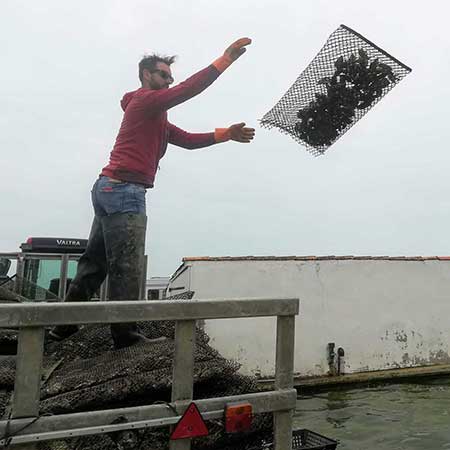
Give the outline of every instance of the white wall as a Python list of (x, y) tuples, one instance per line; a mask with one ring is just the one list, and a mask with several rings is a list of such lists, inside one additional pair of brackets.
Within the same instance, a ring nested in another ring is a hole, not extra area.
[[(329, 341), (345, 349), (345, 368), (346, 373), (450, 362), (450, 300), (450, 261), (325, 260), (319, 261), (273, 260), (263, 261), (242, 260), (238, 261), (190, 261), (190, 289), (196, 292), (194, 299), (246, 297), (300, 297), (300, 315), (296, 321), (296, 357), (294, 370), (302, 375), (322, 375), (328, 372), (326, 348)], [(274, 369), (275, 321), (270, 318), (255, 319), (237, 319), (206, 321), (205, 328), (211, 339), (211, 344), (226, 357), (238, 359), (243, 365), (243, 372), (272, 376)]]
[(190, 278), (192, 273), (189, 266), (183, 265), (179, 267), (169, 282), (167, 296), (176, 295), (183, 292), (190, 291)]

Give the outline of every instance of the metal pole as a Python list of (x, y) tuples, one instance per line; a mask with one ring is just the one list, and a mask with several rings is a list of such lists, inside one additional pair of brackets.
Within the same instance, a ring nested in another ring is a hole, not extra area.
[[(36, 417), (39, 415), (39, 407), (41, 380), (42, 367), (44, 343), (44, 327), (21, 328), (18, 339), (17, 360), (11, 418)], [(21, 444), (13, 447), (17, 450), (33, 450), (36, 448), (35, 444)]]
[[(183, 400), (192, 400), (193, 396), (194, 355), (195, 347), (195, 336), (196, 324), (195, 320), (182, 320), (176, 322), (174, 363), (173, 368), (172, 397), (172, 402)], [(191, 450), (191, 439), (183, 439), (182, 440), (170, 441), (169, 450)]]
[(22, 290), (23, 282), (22, 282), (24, 275), (25, 263), (25, 259), (22, 254), (19, 254), (17, 260), (16, 274), (17, 274), (14, 285), (14, 292), (20, 295), (23, 295)]
[(141, 278), (141, 282), (139, 298), (141, 300), (147, 300), (146, 293), (147, 270), (148, 260), (148, 256), (144, 254), (143, 260), (143, 264)]
[[(117, 430), (130, 429), (140, 427), (167, 426), (175, 423), (181, 418), (166, 405), (151, 405), (111, 409), (100, 411), (90, 411), (79, 413), (59, 414), (51, 416), (42, 416), (35, 423), (30, 424), (32, 419), (28, 418), (24, 419), (0, 420), (0, 436), (4, 436), (8, 428), (10, 433), (21, 437), (23, 442), (32, 441), (40, 435), (44, 441), (50, 434), (54, 433), (55, 438), (80, 436), (104, 432), (108, 429), (114, 432), (113, 425), (120, 416), (128, 420), (115, 425)], [(297, 391), (293, 389), (282, 391), (267, 391), (249, 394), (196, 400), (196, 404), (205, 419), (212, 419), (223, 418), (225, 404), (236, 402), (251, 402), (254, 414), (286, 410), (288, 408), (295, 408), (297, 395)], [(0, 448), (3, 443), (0, 438)]]
[[(295, 316), (277, 316), (276, 363), (275, 389), (279, 391), (287, 389), (292, 389), (293, 385), (294, 341), (295, 343)], [(286, 410), (274, 413), (274, 450), (292, 450), (293, 409)]]
[(69, 255), (64, 253), (61, 257), (60, 277), (58, 295), (61, 299), (65, 299), (67, 281), (68, 263), (69, 259)]

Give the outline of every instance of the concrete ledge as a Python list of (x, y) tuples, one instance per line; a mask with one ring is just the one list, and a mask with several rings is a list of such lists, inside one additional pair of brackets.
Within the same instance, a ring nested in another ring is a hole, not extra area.
[[(420, 378), (446, 376), (450, 376), (450, 365), (445, 364), (427, 366), (386, 370), (363, 372), (338, 376), (328, 376), (308, 377), (294, 376), (294, 387), (298, 389), (321, 389), (357, 384), (361, 384), (373, 382), (389, 381), (393, 382), (401, 380), (412, 380)], [(257, 382), (266, 388), (273, 386), (274, 379), (262, 379)]]

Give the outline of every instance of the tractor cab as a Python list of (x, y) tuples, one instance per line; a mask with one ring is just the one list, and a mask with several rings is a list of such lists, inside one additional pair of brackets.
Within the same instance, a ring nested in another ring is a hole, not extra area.
[[(0, 253), (0, 289), (6, 290), (15, 294), (20, 298), (30, 301), (42, 301), (57, 300), (63, 298), (70, 282), (76, 273), (79, 258), (86, 248), (87, 244), (87, 239), (50, 238), (44, 237), (31, 237), (20, 245), (21, 252), (17, 253), (4, 254)], [(15, 274), (9, 275), (11, 268), (15, 268)]]

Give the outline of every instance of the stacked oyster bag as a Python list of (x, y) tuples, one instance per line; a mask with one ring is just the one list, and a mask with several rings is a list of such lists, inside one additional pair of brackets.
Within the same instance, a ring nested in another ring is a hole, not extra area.
[(298, 142), (306, 146), (307, 150), (315, 156), (321, 155), (359, 120), (382, 98), (411, 71), (411, 69), (355, 31), (342, 24), (328, 39), (324, 46), (283, 97), (261, 120), (261, 125), (267, 128), (275, 127), (292, 137)]

